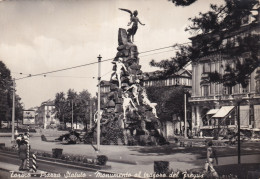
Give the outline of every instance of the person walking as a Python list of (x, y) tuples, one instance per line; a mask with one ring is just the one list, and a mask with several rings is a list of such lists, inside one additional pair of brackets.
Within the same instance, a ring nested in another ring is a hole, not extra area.
[(213, 177), (216, 177), (217, 179), (218, 175), (216, 171), (213, 166), (214, 160), (215, 158), (216, 162), (216, 165), (218, 165), (218, 160), (216, 150), (212, 147), (213, 143), (214, 142), (210, 141), (208, 142), (207, 153), (207, 158), (205, 166), (205, 170), (206, 174), (210, 169), (211, 174), (212, 172)]
[(27, 153), (27, 144), (28, 144), (26, 140), (24, 139), (23, 138), (20, 142), (20, 144), (18, 150), (18, 154), (21, 161), (21, 164), (19, 168), (19, 171), (25, 170), (27, 169), (26, 165)]

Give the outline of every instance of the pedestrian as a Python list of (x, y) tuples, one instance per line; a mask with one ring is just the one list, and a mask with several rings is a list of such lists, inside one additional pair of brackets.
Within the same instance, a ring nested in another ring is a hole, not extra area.
[(28, 158), (27, 153), (28, 146), (27, 148), (28, 141), (25, 139), (27, 137), (23, 138), (20, 142), (19, 148), (18, 150), (18, 154), (21, 161), (21, 164), (19, 168), (19, 171), (25, 170), (27, 169), (26, 165), (27, 161), (27, 156)]
[(207, 158), (205, 166), (205, 170), (206, 174), (210, 169), (210, 171), (214, 177), (218, 177), (218, 175), (216, 171), (213, 166), (214, 160), (215, 158), (216, 162), (216, 165), (218, 165), (218, 160), (216, 150), (212, 147), (213, 143), (214, 142), (210, 141), (208, 142), (207, 153)]

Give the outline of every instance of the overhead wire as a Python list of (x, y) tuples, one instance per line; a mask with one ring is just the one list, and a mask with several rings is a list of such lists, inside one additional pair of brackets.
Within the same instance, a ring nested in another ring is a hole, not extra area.
[[(23, 77), (15, 79), (16, 81), (19, 80), (32, 77), (44, 75), (52, 73), (54, 73), (67, 70), (73, 69), (86, 66), (92, 65), (100, 62), (90, 62), (92, 63), (89, 63), (81, 65), (65, 68), (57, 70), (53, 70), (53, 71), (46, 72), (35, 74), (31, 75), (33, 74), (28, 74), (28, 76)], [(160, 48), (155, 49), (142, 52), (138, 53), (139, 54), (147, 53), (150, 52), (164, 49), (172, 47), (175, 47), (175, 45), (170, 45), (172, 46), (168, 46)], [(100, 61), (103, 62), (109, 61), (114, 59), (115, 58), (110, 58), (108, 59)], [(187, 43), (178, 44), (180, 45), (189, 43), (191, 42), (185, 42)], [(165, 52), (160, 52), (163, 53), (168, 51), (163, 51)], [(156, 54), (160, 53), (159, 52), (157, 53), (153, 53)], [(169, 50), (172, 51), (174, 50)], [(153, 54), (149, 54), (152, 55), (153, 55)], [(149, 55), (144, 55), (147, 56)], [(145, 56), (140, 56), (143, 57)]]

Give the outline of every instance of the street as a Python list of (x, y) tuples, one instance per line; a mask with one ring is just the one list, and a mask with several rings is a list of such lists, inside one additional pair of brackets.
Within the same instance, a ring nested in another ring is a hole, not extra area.
[[(37, 161), (38, 169), (42, 172), (36, 172), (42, 175), (41, 176), (41, 177), (50, 178), (56, 178), (54, 177), (63, 178), (91, 178), (96, 178), (95, 175), (96, 177), (95, 171), (93, 171), (87, 170), (82, 168), (81, 170), (73, 168), (74, 167), (68, 166), (62, 166), (55, 164), (46, 163), (41, 161)], [(19, 157), (15, 158), (13, 157), (15, 156), (5, 155), (2, 153), (0, 153), (0, 165), (7, 165), (11, 164), (11, 166), (15, 166), (18, 168), (13, 168), (13, 171), (17, 172), (21, 161), (17, 158)], [(17, 174), (9, 172), (4, 170), (0, 170), (0, 174), (1, 178), (7, 178), (5, 177), (12, 178), (16, 178)]]

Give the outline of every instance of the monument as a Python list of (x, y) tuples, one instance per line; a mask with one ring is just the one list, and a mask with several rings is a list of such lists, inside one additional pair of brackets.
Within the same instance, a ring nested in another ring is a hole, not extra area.
[(138, 48), (132, 41), (137, 30), (137, 24), (139, 23), (143, 25), (136, 16), (137, 16), (137, 11), (132, 12), (125, 9), (120, 9), (131, 13), (131, 20), (129, 26), (133, 21), (133, 26), (127, 30), (119, 27), (118, 36), (118, 42), (117, 53), (112, 63), (114, 64), (113, 68), (113, 72), (110, 79), (110, 92), (107, 97), (107, 103), (102, 105), (101, 126), (101, 144), (113, 144), (136, 145), (159, 145), (167, 143), (161, 132), (161, 124), (158, 118), (156, 110), (156, 103), (152, 103), (148, 98), (146, 91), (143, 85), (144, 76), (141, 70), (141, 65), (139, 65)]

